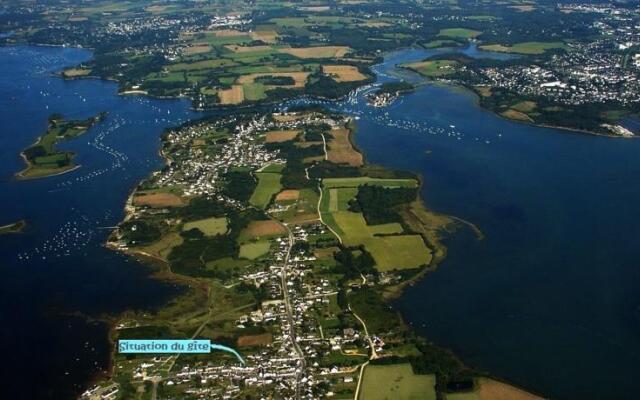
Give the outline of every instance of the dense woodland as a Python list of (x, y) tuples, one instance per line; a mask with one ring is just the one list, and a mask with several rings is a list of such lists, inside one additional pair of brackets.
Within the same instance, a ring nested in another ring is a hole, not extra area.
[(402, 218), (394, 208), (400, 205), (412, 202), (417, 198), (417, 189), (413, 188), (396, 188), (392, 189), (376, 185), (363, 185), (358, 188), (358, 192), (355, 199), (350, 202), (350, 211), (357, 212), (362, 212), (366, 220), (369, 225), (374, 225), (398, 222), (402, 222)]

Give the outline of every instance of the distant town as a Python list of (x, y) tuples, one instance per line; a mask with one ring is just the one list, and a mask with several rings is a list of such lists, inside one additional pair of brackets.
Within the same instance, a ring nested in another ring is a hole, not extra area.
[[(555, 4), (521, 4), (508, 2), (501, 6), (463, 0), (464, 8), (458, 8), (433, 2), (405, 2), (381, 1), (366, 7), (346, 1), (319, 5), (302, 3), (290, 8), (240, 3), (236, 6), (192, 3), (113, 6), (107, 1), (101, 1), (102, 7), (87, 8), (70, 6), (65, 3), (27, 4), (14, 0), (4, 26), (11, 33), (0, 38), (3, 43), (53, 43), (68, 46), (80, 45), (96, 49), (93, 60), (62, 72), (67, 79), (97, 77), (119, 81), (121, 93), (168, 97), (189, 97), (197, 109), (273, 103), (303, 95), (334, 99), (345, 95), (355, 88), (374, 82), (371, 67), (384, 52), (410, 46), (438, 51), (417, 72), (430, 79), (464, 85), (479, 94), (481, 105), (506, 118), (522, 122), (564, 128), (603, 135), (630, 137), (635, 135), (634, 128), (624, 121), (639, 111), (638, 83), (640, 34), (637, 9), (627, 3), (605, 4), (562, 2)], [(471, 44), (480, 51), (505, 54), (505, 58), (482, 58), (481, 53), (470, 58), (455, 52)], [(381, 106), (388, 103), (389, 92), (379, 97)]]

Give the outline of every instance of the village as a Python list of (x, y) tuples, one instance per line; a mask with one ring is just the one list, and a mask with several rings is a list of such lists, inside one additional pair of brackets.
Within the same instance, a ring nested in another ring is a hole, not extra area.
[[(155, 290), (134, 286), (134, 293), (159, 305), (131, 303), (131, 295), (95, 295), (123, 304), (88, 317), (91, 323), (104, 324), (104, 358), (89, 354), (96, 371), (59, 380), (83, 400), (238, 399), (316, 399), (539, 400), (535, 390), (555, 398), (556, 393), (536, 384), (545, 380), (530, 370), (531, 383), (474, 362), (475, 353), (496, 360), (497, 328), (477, 324), (493, 336), (471, 349), (431, 337), (431, 330), (458, 318), (461, 312), (448, 312), (444, 318), (416, 319), (401, 306), (403, 293), (425, 292), (418, 283), (447, 257), (451, 234), (470, 228), (468, 240), (482, 240), (484, 226), (472, 218), (447, 216), (435, 188), (455, 184), (458, 172), (445, 167), (444, 159), (453, 159), (465, 179), (453, 198), (475, 199), (481, 192), (463, 196), (470, 187), (516, 172), (500, 164), (499, 173), (486, 173), (498, 157), (484, 156), (509, 147), (519, 129), (555, 128), (603, 136), (636, 137), (640, 104), (640, 21), (637, 4), (618, 3), (433, 1), (239, 2), (179, 1), (175, 2), (51, 1), (49, 5), (9, 0), (15, 6), (0, 6), (0, 44), (11, 47), (46, 44), (87, 54), (46, 74), (53, 81), (62, 78), (66, 86), (79, 88), (93, 79), (104, 81), (123, 104), (186, 103), (184, 112), (158, 106), (144, 123), (154, 121), (160, 138), (150, 156), (129, 158), (146, 163), (144, 173), (128, 176), (116, 206), (85, 231), (70, 223), (62, 226), (60, 235), (18, 258), (29, 262), (50, 252), (90, 245), (93, 232), (102, 233), (99, 250), (115, 250), (116, 262), (136, 264)], [(121, 353), (119, 340), (160, 340), (211, 341), (213, 347), (202, 353)], [(487, 127), (477, 126), (456, 88), (472, 91), (474, 104), (496, 114)], [(492, 205), (487, 215), (525, 225), (519, 205)], [(462, 295), (448, 290), (433, 308), (419, 302), (408, 308), (425, 314)], [(366, 140), (372, 140), (392, 162), (380, 162)], [(517, 348), (532, 359), (539, 356), (532, 345)], [(64, 195), (71, 187), (62, 185), (47, 193)], [(404, 148), (403, 131), (418, 144)], [(472, 211), (482, 208), (472, 202), (462, 206)], [(465, 319), (479, 318), (477, 311), (464, 313)], [(422, 199), (437, 199), (431, 210)], [(164, 164), (152, 164), (158, 152)], [(483, 161), (483, 168), (466, 167)]]
[[(307, 360), (321, 360), (332, 352), (353, 352), (352, 345), (359, 339), (368, 342), (369, 338), (363, 332), (349, 328), (338, 334), (325, 337), (321, 327), (313, 317), (314, 313), (325, 313), (329, 308), (330, 297), (337, 294), (336, 287), (326, 280), (312, 283), (308, 276), (315, 258), (304, 253), (290, 254), (292, 242), (306, 241), (308, 234), (303, 227), (295, 227), (290, 238), (276, 239), (277, 249), (272, 256), (277, 260), (282, 259), (281, 263), (270, 266), (267, 272), (242, 275), (241, 280), (271, 287), (271, 298), (264, 301), (258, 310), (240, 317), (236, 322), (238, 328), (243, 329), (246, 325), (267, 326), (273, 334), (273, 344), (257, 352), (246, 355), (247, 366), (238, 365), (231, 360), (219, 366), (203, 363), (186, 366), (162, 378), (166, 385), (180, 387), (183, 393), (205, 398), (216, 398), (231, 399), (247, 390), (263, 394), (276, 391), (285, 398), (307, 398), (332, 397), (331, 385), (338, 383), (350, 384), (357, 380), (357, 369), (341, 367)], [(144, 379), (154, 379), (153, 372), (156, 363), (142, 363), (133, 378)], [(383, 342), (373, 336), (377, 352), (382, 351)], [(159, 358), (157, 364), (162, 365), (167, 361)], [(364, 344), (361, 351), (366, 352), (369, 344)], [(364, 363), (368, 357), (359, 357)]]
[(568, 43), (566, 49), (557, 51), (542, 63), (525, 66), (520, 65), (482, 68), (480, 73), (485, 83), (492, 87), (508, 89), (526, 95), (543, 97), (554, 103), (570, 105), (616, 103), (623, 107), (632, 107), (640, 102), (640, 81), (638, 77), (640, 70), (640, 54), (635, 50), (640, 43), (640, 29), (636, 14), (624, 9), (606, 6), (576, 4), (562, 7), (565, 12), (588, 13), (596, 13), (601, 16), (590, 26), (597, 38), (593, 41)]
[[(269, 252), (261, 256), (255, 266), (246, 266), (243, 272), (224, 281), (226, 288), (242, 285), (265, 294), (253, 311), (238, 315), (231, 329), (240, 333), (239, 345), (246, 361), (244, 366), (235, 360), (217, 355), (214, 361), (198, 359), (187, 362), (184, 355), (137, 357), (133, 360), (122, 360), (115, 366), (135, 385), (152, 385), (155, 394), (160, 384), (164, 392), (207, 398), (233, 399), (249, 393), (264, 395), (277, 393), (284, 398), (331, 398), (338, 392), (355, 394), (364, 364), (384, 354), (385, 341), (367, 328), (365, 322), (350, 309), (344, 310), (338, 303), (339, 286), (333, 275), (324, 273), (326, 261), (318, 258), (331, 234), (324, 224), (312, 221), (303, 225), (283, 223), (281, 234), (269, 237)], [(277, 152), (267, 148), (264, 141), (266, 132), (299, 132), (312, 127), (337, 128), (349, 122), (347, 117), (322, 113), (280, 113), (246, 116), (236, 116), (195, 123), (167, 132), (164, 138), (162, 152), (168, 163), (163, 170), (154, 173), (143, 185), (146, 192), (151, 187), (181, 193), (182, 198), (204, 197), (213, 198), (231, 208), (245, 210), (252, 206), (224, 194), (225, 174), (233, 169), (244, 168), (258, 173), (269, 166), (282, 165), (287, 161)], [(127, 207), (127, 221), (161, 217), (164, 213), (157, 208), (137, 203), (132, 196)], [(83, 394), (84, 399), (112, 399), (121, 395), (118, 383), (92, 387)], [(359, 277), (350, 283), (351, 288), (396, 282), (398, 278), (384, 272), (379, 279), (371, 275)], [(125, 252), (136, 251), (136, 242), (129, 240), (124, 233), (111, 246)], [(134, 320), (118, 325), (120, 330), (144, 326)], [(274, 206), (265, 210), (276, 218), (283, 208)]]
[(619, 44), (610, 40), (600, 40), (587, 44), (574, 44), (569, 51), (554, 55), (550, 59), (544, 66), (539, 65), (483, 68), (481, 72), (486, 84), (494, 87), (507, 89), (527, 95), (544, 97), (558, 104), (575, 105), (614, 102), (626, 106), (637, 104), (640, 100), (637, 94), (640, 88), (638, 73), (640, 69), (640, 53), (632, 56), (619, 51)]

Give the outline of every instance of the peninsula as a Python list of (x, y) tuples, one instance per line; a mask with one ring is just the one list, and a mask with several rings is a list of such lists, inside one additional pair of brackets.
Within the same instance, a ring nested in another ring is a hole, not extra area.
[(66, 120), (61, 114), (53, 114), (49, 117), (47, 130), (43, 135), (39, 137), (35, 143), (20, 153), (26, 164), (26, 168), (15, 174), (18, 179), (29, 179), (42, 178), (57, 175), (71, 171), (79, 167), (73, 161), (76, 153), (69, 151), (63, 151), (56, 148), (56, 144), (62, 141), (69, 140), (78, 137), (84, 133), (95, 124), (100, 122), (107, 116), (104, 112), (84, 120)]
[[(429, 80), (454, 84), (475, 91), (480, 106), (512, 121), (616, 137), (634, 137), (638, 132), (640, 109), (640, 15), (629, 2), (594, 4), (567, 2), (484, 2), (456, 0), (450, 2), (346, 1), (328, 2), (120, 2), (101, 0), (90, 2), (52, 1), (27, 5), (12, 0), (1, 26), (12, 34), (0, 36), (0, 45), (42, 43), (93, 48), (93, 57), (60, 73), (65, 78), (97, 78), (115, 81), (121, 94), (139, 93), (158, 98), (187, 98), (195, 110), (210, 110), (220, 117), (188, 122), (164, 133), (161, 152), (167, 165), (137, 186), (126, 203), (126, 217), (111, 234), (108, 247), (144, 260), (155, 267), (157, 277), (183, 287), (182, 295), (155, 312), (130, 311), (118, 316), (110, 339), (204, 338), (240, 351), (248, 364), (240, 366), (228, 354), (143, 356), (114, 354), (110, 375), (83, 394), (83, 398), (214, 398), (457, 399), (533, 399), (538, 398), (465, 365), (453, 355), (418, 336), (388, 304), (402, 289), (435, 268), (447, 253), (439, 238), (459, 225), (456, 218), (430, 212), (420, 199), (421, 180), (416, 174), (369, 165), (352, 143), (356, 123), (349, 116), (313, 109), (267, 112), (269, 105), (309, 97), (326, 101), (355, 98), (356, 90), (375, 83), (382, 55), (405, 47), (426, 51), (421, 61), (402, 60), (399, 64)], [(57, 150), (55, 144), (81, 135), (103, 118), (103, 114), (84, 121), (67, 121), (59, 115), (51, 115), (47, 132), (21, 154), (28, 167), (15, 175), (21, 179), (46, 177), (75, 170), (74, 152)], [(388, 82), (367, 97), (371, 105), (384, 108), (414, 88), (406, 82)]]
[(127, 201), (126, 218), (111, 235), (108, 246), (154, 264), (157, 276), (181, 285), (185, 293), (155, 313), (128, 312), (113, 329), (112, 339), (186, 338), (209, 339), (240, 351), (247, 364), (241, 365), (226, 353), (213, 353), (206, 357), (184, 354), (131, 355), (114, 353), (113, 375), (82, 395), (89, 400), (118, 391), (118, 398), (135, 398), (136, 394), (158, 393), (165, 397), (182, 398), (192, 395), (217, 398), (229, 393), (235, 398), (335, 398), (375, 399), (390, 396), (398, 384), (403, 395), (395, 398), (435, 398), (497, 390), (525, 399), (537, 397), (492, 379), (464, 365), (455, 356), (416, 335), (387, 303), (407, 284), (434, 269), (447, 252), (439, 238), (457, 227), (454, 219), (428, 211), (419, 197), (420, 180), (415, 174), (369, 165), (351, 142), (356, 125), (349, 116), (309, 108), (285, 113), (251, 113), (187, 123), (163, 134), (162, 152), (168, 165), (141, 183)]
[(0, 227), (0, 235), (16, 233), (20, 233), (25, 229), (27, 224), (25, 220), (20, 220), (15, 222), (1, 226)]
[(412, 91), (415, 89), (414, 85), (404, 81), (397, 82), (389, 82), (382, 84), (377, 90), (367, 95), (368, 103), (375, 107), (384, 107), (388, 106), (396, 100), (401, 95)]

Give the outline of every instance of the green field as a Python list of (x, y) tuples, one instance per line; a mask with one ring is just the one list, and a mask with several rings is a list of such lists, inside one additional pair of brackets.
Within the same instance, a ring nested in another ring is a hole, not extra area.
[(281, 164), (273, 163), (267, 165), (260, 170), (260, 172), (267, 173), (281, 173), (285, 166), (285, 164)]
[(277, 202), (281, 205), (289, 206), (286, 210), (279, 213), (278, 218), (283, 221), (289, 223), (296, 223), (302, 221), (317, 220), (318, 216), (317, 215), (318, 193), (313, 189), (309, 188), (299, 190), (297, 200), (281, 200)]
[(499, 44), (487, 45), (480, 45), (481, 50), (498, 52), (513, 53), (529, 55), (537, 55), (545, 53), (547, 50), (556, 49), (569, 49), (563, 42), (524, 42), (522, 43), (518, 43), (511, 46), (507, 46)]
[(226, 59), (210, 59), (188, 63), (183, 62), (170, 65), (166, 68), (170, 71), (188, 71), (203, 70), (219, 68), (226, 67), (226, 68), (238, 65), (238, 64), (230, 60)]
[(247, 259), (252, 260), (256, 259), (265, 254), (269, 252), (270, 246), (270, 241), (258, 241), (260, 242), (245, 243), (240, 246), (239, 257)]
[(245, 48), (241, 51), (225, 53), (223, 57), (229, 58), (237, 62), (247, 64), (251, 63), (255, 63), (271, 58), (275, 53), (276, 55), (281, 47), (274, 47), (267, 49), (252, 50), (248, 48)]
[[(379, 225), (368, 225), (362, 213), (348, 211), (348, 202), (357, 195), (357, 187), (343, 187), (324, 188), (320, 206), (323, 222), (329, 226), (341, 239), (343, 244), (348, 247), (356, 247), (362, 245), (370, 252), (376, 263), (376, 268), (381, 271), (389, 271), (397, 269), (415, 269), (427, 264), (431, 261), (432, 255), (420, 235), (402, 235), (403, 231), (402, 226), (398, 223), (391, 223)], [(362, 183), (362, 178), (330, 178), (322, 180), (324, 184), (328, 181), (329, 185), (358, 185)], [(416, 180), (384, 180), (380, 179), (372, 182), (386, 186), (399, 187), (399, 186), (410, 187), (416, 184)], [(367, 178), (366, 183), (371, 184), (372, 180)]]
[(270, 21), (279, 27), (286, 28), (303, 28), (316, 25), (333, 27), (334, 28), (343, 27), (346, 25), (354, 24), (358, 23), (358, 20), (350, 17), (338, 16), (322, 16), (313, 15), (305, 17), (284, 17), (271, 19)]
[(446, 395), (446, 400), (481, 400), (481, 399), (477, 392), (473, 391), (473, 392), (450, 393)]
[(404, 228), (398, 223), (388, 223), (384, 224), (369, 226), (369, 229), (373, 235), (388, 235), (402, 233)]
[(432, 48), (451, 47), (460, 46), (460, 43), (457, 42), (452, 40), (434, 40), (422, 44), (426, 48)]
[(302, 72), (305, 66), (309, 67), (317, 64), (306, 64), (304, 65), (296, 63), (284, 66), (262, 65), (241, 66), (233, 68), (230, 72), (240, 75), (256, 73), (275, 73), (296, 72)]
[[(155, 73), (151, 74), (146, 77), (147, 80), (151, 80), (163, 82), (185, 82), (185, 75), (181, 72), (163, 72), (161, 73)], [(188, 80), (188, 75), (187, 78)]]
[(219, 46), (231, 44), (240, 44), (247, 43), (253, 41), (249, 35), (225, 36), (218, 36), (211, 32), (204, 32), (206, 33), (201, 33), (190, 38), (189, 42), (196, 43), (204, 43), (208, 44), (212, 46)]
[(370, 185), (378, 185), (388, 187), (417, 187), (417, 181), (413, 179), (385, 179), (366, 177), (357, 177), (353, 178), (327, 178), (323, 179), (323, 186), (326, 188), (333, 188), (356, 187), (367, 184)]
[(178, 233), (172, 232), (162, 236), (159, 240), (148, 245), (143, 247), (141, 250), (147, 253), (162, 259), (167, 260), (168, 256), (174, 248), (182, 244), (184, 240)]
[(266, 98), (265, 85), (258, 83), (247, 83), (243, 84), (243, 88), (244, 96), (245, 100), (252, 101), (256, 101), (261, 100)]
[(437, 399), (435, 387), (436, 381), (435, 375), (415, 375), (410, 364), (406, 364), (384, 365), (368, 365), (365, 370), (363, 377), (363, 381), (359, 400), (433, 400)]
[(537, 108), (537, 103), (532, 101), (521, 101), (511, 106), (511, 108), (517, 111), (525, 113), (529, 113), (533, 111)]
[(346, 211), (341, 211), (332, 213), (337, 225), (339, 226), (344, 233), (342, 239), (345, 246), (357, 246), (363, 244), (374, 236), (367, 225), (362, 213), (357, 213)]
[(460, 64), (456, 61), (450, 60), (428, 60), (430, 61), (425, 61), (407, 64), (403, 65), (403, 67), (408, 68), (415, 71), (424, 76), (433, 78), (446, 76), (452, 74), (456, 72), (456, 67)]
[(280, 27), (294, 27), (298, 28), (307, 26), (309, 23), (305, 21), (305, 18), (299, 17), (285, 17), (281, 18), (274, 18), (269, 21), (273, 23)]
[(187, 231), (196, 228), (202, 232), (207, 236), (212, 236), (219, 235), (223, 234), (227, 232), (227, 218), (223, 217), (219, 218), (214, 217), (185, 223), (183, 227), (183, 231)]
[(329, 189), (330, 193), (330, 196), (328, 196), (330, 202), (329, 205), (329, 212), (344, 211), (348, 211), (349, 207), (349, 201), (356, 196), (358, 191), (357, 187), (350, 187), (348, 188), (337, 188)]
[(272, 197), (282, 189), (281, 180), (282, 174), (277, 173), (258, 172), (256, 175), (258, 179), (258, 184), (249, 201), (253, 205), (265, 209), (271, 201)]
[(432, 258), (432, 253), (426, 246), (421, 235), (394, 235), (392, 236), (375, 237), (372, 244), (365, 244), (370, 250), (377, 262), (376, 268), (382, 271), (388, 271), (396, 269), (411, 269), (420, 267), (429, 264)]
[(25, 229), (26, 225), (26, 221), (25, 220), (21, 220), (16, 222), (0, 226), (0, 235), (5, 234), (15, 233), (19, 233), (23, 231)]
[(73, 161), (75, 154), (70, 151), (61, 151), (56, 149), (56, 144), (62, 141), (73, 139), (83, 134), (95, 124), (101, 122), (107, 114), (101, 112), (99, 115), (83, 120), (65, 120), (60, 114), (54, 114), (49, 117), (47, 130), (43, 135), (39, 137), (36, 143), (23, 150), (21, 154), (28, 167), (16, 174), (17, 178), (39, 178), (57, 174), (72, 170), (76, 167)]
[(482, 34), (482, 32), (475, 30), (463, 28), (450, 28), (446, 29), (441, 29), (438, 36), (443, 37), (451, 37), (468, 39), (470, 38), (474, 38)]
[(213, 88), (207, 87), (203, 87), (201, 88), (200, 89), (200, 93), (206, 95), (213, 95), (217, 94), (218, 90)]
[(207, 262), (205, 266), (207, 270), (214, 271), (212, 270), (223, 271), (236, 271), (239, 269), (243, 269), (250, 265), (249, 261), (245, 259), (229, 257), (224, 257), (219, 259)]

